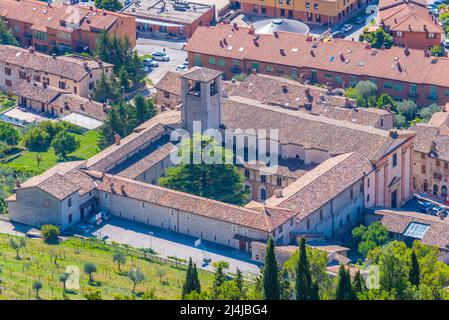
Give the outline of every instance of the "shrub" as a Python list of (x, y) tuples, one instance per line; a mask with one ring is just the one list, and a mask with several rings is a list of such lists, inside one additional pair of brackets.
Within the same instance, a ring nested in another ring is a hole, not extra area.
[(41, 231), (44, 241), (48, 243), (54, 243), (58, 241), (58, 237), (60, 233), (60, 231), (58, 227), (53, 225), (44, 225), (41, 227)]
[(18, 141), (19, 141), (20, 137), (18, 130), (13, 126), (10, 124), (2, 122), (0, 122), (0, 141), (4, 142), (10, 145), (17, 145)]
[(32, 151), (42, 151), (48, 149), (51, 139), (49, 134), (43, 130), (38, 127), (32, 127), (23, 137), (23, 142), (26, 148)]

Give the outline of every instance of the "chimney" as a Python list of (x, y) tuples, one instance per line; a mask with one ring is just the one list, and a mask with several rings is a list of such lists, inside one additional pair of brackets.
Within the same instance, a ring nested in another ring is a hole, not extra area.
[(390, 132), (389, 132), (391, 137), (394, 139), (396, 139), (398, 137), (398, 133), (397, 130), (390, 130)]
[(115, 134), (114, 136), (115, 140), (115, 142), (117, 146), (121, 144), (121, 138), (119, 134)]
[(275, 192), (275, 197), (278, 198), (282, 198), (283, 196), (283, 190), (281, 189), (276, 189)]
[(52, 58), (55, 59), (56, 59), (56, 54), (54, 53), (52, 53)]
[(224, 45), (226, 45), (227, 47), (227, 44), (228, 46), (227, 41), (225, 37), (223, 40)]
[(34, 46), (30, 46), (29, 49), (29, 53), (34, 53), (35, 51), (35, 50)]
[(166, 111), (166, 105), (164, 104), (163, 103), (160, 107), (160, 112), (162, 112)]
[(254, 35), (255, 33), (255, 29), (253, 25), (250, 25), (249, 30), (249, 32), (247, 33)]
[(122, 184), (120, 188), (122, 194), (126, 194), (125, 185)]
[(315, 57), (315, 55), (313, 49), (311, 49), (310, 52), (311, 56)]
[(306, 98), (307, 96), (309, 99), (310, 95), (310, 88), (306, 88), (305, 91)]
[(66, 110), (70, 110), (69, 104), (68, 101), (65, 101), (64, 103), (64, 107)]
[(46, 89), (48, 85), (46, 81), (45, 80), (42, 84), (44, 89)]
[(111, 182), (110, 185), (110, 190), (113, 191), (114, 189), (114, 182)]
[(108, 107), (106, 103), (103, 103), (102, 106), (104, 112), (107, 112)]
[(88, 62), (87, 61), (83, 61), (83, 67), (84, 69), (88, 69)]
[(233, 24), (233, 28), (236, 30), (239, 30), (238, 25), (235, 21)]
[(280, 54), (283, 56), (287, 55), (285, 53), (285, 52), (284, 48), (280, 48), (279, 51), (280, 49)]
[(84, 105), (82, 102), (80, 105), (80, 110), (84, 110), (83, 111), (85, 110)]
[(277, 31), (273, 31), (275, 32), (273, 33), (275, 37), (275, 38), (279, 38), (279, 33)]
[(286, 85), (284, 84), (280, 86), (282, 87), (281, 88), (283, 93), (287, 93), (288, 91), (288, 89)]
[(21, 183), (20, 179), (16, 179), (15, 184), (16, 188), (20, 188), (21, 187)]
[(219, 44), (220, 42), (220, 47), (222, 47), (223, 49), (224, 45), (222, 40), (220, 40)]

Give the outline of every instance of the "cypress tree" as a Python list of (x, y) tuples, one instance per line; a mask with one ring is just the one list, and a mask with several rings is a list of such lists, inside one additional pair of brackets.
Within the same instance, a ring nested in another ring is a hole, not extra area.
[(341, 264), (339, 270), (338, 281), (336, 295), (336, 300), (355, 300), (356, 296), (351, 283), (349, 270), (347, 270), (343, 264)]
[(409, 280), (411, 283), (413, 285), (417, 287), (419, 286), (420, 282), (420, 269), (416, 255), (414, 250), (412, 250), (411, 257), (411, 268), (409, 272)]
[(271, 236), (268, 239), (265, 257), (264, 261), (263, 276), (263, 291), (265, 300), (280, 300), (280, 290), (278, 274), (278, 268), (277, 263), (275, 258), (274, 247), (274, 242)]
[(310, 300), (319, 300), (319, 287), (317, 282), (315, 280), (312, 285), (311, 292)]
[(288, 278), (288, 274), (286, 270), (284, 269), (279, 271), (280, 294), (280, 299), (283, 300), (290, 300), (292, 292), (291, 291), (290, 282)]
[(189, 258), (188, 268), (187, 268), (185, 281), (183, 285), (182, 292), (182, 299), (184, 299), (186, 295), (190, 294), (191, 292), (195, 291), (200, 294), (200, 289), (198, 277), (196, 267), (197, 266), (193, 263), (191, 258)]
[(237, 287), (242, 294), (243, 294), (243, 276), (241, 271), (237, 267), (236, 271), (236, 275), (234, 280)]
[(366, 289), (364, 280), (361, 275), (359, 270), (358, 270), (354, 278), (353, 283), (353, 289), (355, 293), (360, 293), (365, 291), (365, 289)]
[(214, 274), (214, 280), (212, 288), (212, 295), (211, 293), (212, 299), (217, 299), (217, 296), (218, 298), (220, 292), (220, 288), (223, 284), (225, 281), (225, 275), (223, 271), (223, 267), (222, 263), (219, 262), (217, 266), (216, 270)]
[(305, 239), (301, 237), (300, 243), (298, 264), (296, 270), (296, 300), (308, 300), (311, 298), (312, 284), (309, 261), (308, 263), (306, 248), (305, 243)]

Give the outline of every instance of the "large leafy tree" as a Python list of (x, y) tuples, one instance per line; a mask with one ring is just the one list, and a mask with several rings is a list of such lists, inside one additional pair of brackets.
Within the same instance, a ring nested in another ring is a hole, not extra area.
[(263, 294), (265, 300), (280, 300), (280, 287), (278, 275), (278, 267), (277, 262), (275, 257), (274, 248), (275, 247), (273, 238), (270, 236), (268, 239), (267, 244), (264, 262), (263, 273)]
[(94, 1), (95, 7), (102, 9), (115, 12), (116, 11), (120, 11), (123, 7), (122, 3), (118, 0), (96, 0)]
[(310, 270), (310, 266), (308, 261), (306, 248), (305, 243), (305, 239), (301, 237), (299, 251), (299, 256), (296, 273), (296, 299), (301, 300), (310, 300), (312, 292), (312, 280)]
[(67, 155), (73, 152), (79, 148), (80, 144), (79, 140), (74, 135), (70, 133), (66, 130), (62, 130), (55, 136), (51, 144), (54, 150), (56, 155), (60, 156), (63, 160), (67, 159)]
[(379, 222), (375, 222), (366, 227), (361, 225), (353, 229), (352, 234), (354, 238), (358, 241), (358, 250), (363, 256), (367, 255), (369, 251), (376, 247), (384, 244), (389, 241), (389, 237), (388, 230)]
[(11, 30), (1, 18), (0, 21), (0, 44), (5, 45), (11, 45), (18, 46), (19, 44), (15, 37), (14, 37), (12, 32)]
[(20, 136), (19, 132), (18, 131), (15, 127), (10, 124), (4, 122), (0, 122), (0, 141), (6, 142), (7, 144), (11, 145), (15, 145), (19, 142)]
[(134, 99), (134, 103), (136, 111), (136, 115), (138, 123), (140, 124), (153, 117), (157, 114), (157, 110), (152, 99), (145, 99), (142, 95), (137, 95)]
[[(244, 188), (244, 178), (239, 172), (236, 166), (224, 163), (226, 159), (233, 159), (232, 154), (221, 146), (211, 136), (204, 136), (196, 135), (191, 139), (183, 139), (178, 148), (181, 164), (167, 169), (166, 176), (159, 179), (159, 184), (169, 188), (205, 197), (228, 203), (239, 205), (245, 204), (249, 198), (249, 193)], [(194, 156), (204, 157), (211, 156), (209, 163), (202, 161), (195, 161), (200, 163), (195, 163)]]

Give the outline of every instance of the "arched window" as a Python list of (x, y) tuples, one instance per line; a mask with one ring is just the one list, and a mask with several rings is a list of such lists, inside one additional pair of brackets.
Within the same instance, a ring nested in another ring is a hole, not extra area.
[(443, 197), (447, 197), (448, 193), (448, 190), (446, 186), (444, 184), (441, 188), (441, 196)]
[(266, 190), (267, 189), (262, 188), (260, 191), (260, 197), (262, 201), (265, 201), (267, 197)]
[(433, 195), (438, 195), (438, 187), (435, 183), (435, 185), (433, 185)]

